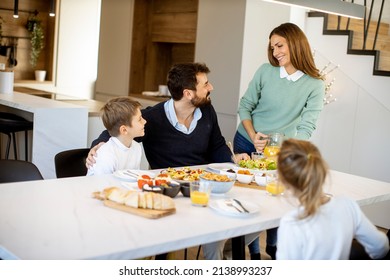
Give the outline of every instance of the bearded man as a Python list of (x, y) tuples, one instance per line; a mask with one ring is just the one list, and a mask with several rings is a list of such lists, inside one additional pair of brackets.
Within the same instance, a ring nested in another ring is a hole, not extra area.
[[(184, 63), (173, 65), (168, 74), (167, 85), (172, 97), (170, 100), (162, 102), (142, 110), (142, 116), (147, 122), (145, 126), (145, 136), (134, 140), (142, 142), (146, 157), (151, 169), (161, 169), (171, 167), (189, 166), (232, 161), (232, 155), (220, 130), (215, 110), (211, 103), (210, 94), (213, 89), (212, 85), (208, 80), (207, 74), (211, 71), (206, 65), (201, 63)], [(99, 143), (108, 141), (110, 136), (106, 130), (92, 144), (92, 148)], [(93, 156), (98, 146), (90, 150), (90, 155), (87, 160), (87, 165), (91, 166), (94, 162)], [(249, 158), (248, 154), (236, 154), (236, 160)]]

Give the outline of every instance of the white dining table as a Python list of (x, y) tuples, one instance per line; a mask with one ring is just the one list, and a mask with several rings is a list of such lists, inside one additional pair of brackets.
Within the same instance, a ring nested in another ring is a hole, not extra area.
[[(228, 197), (232, 197), (258, 205), (258, 212), (244, 216), (225, 215), (209, 207), (196, 207), (191, 205), (190, 199), (179, 194), (174, 200), (177, 213), (157, 219), (150, 219), (105, 207), (102, 201), (92, 198), (92, 193), (110, 186), (125, 186), (124, 181), (113, 175), (79, 177), (0, 184), (0, 259), (53, 260), (109, 259), (134, 259), (182, 249), (207, 243), (245, 235), (249, 233), (257, 232), (278, 226), (281, 217), (296, 206), (294, 199), (288, 195), (274, 197), (267, 195), (264, 190), (234, 186), (229, 192), (223, 195), (211, 195), (211, 201)], [(390, 183), (379, 181), (335, 171), (330, 171), (331, 186), (328, 182), (325, 190), (335, 196), (345, 195), (354, 199), (361, 205), (369, 205), (384, 201), (390, 201)]]

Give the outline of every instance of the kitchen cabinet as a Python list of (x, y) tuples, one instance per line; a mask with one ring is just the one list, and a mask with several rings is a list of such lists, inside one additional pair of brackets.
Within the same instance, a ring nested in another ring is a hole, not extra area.
[(130, 72), (129, 93), (140, 93), (143, 91), (156, 91), (159, 84), (166, 84), (166, 76), (171, 66), (176, 63), (187, 62), (194, 62), (196, 36), (197, 20), (198, 0), (185, 0), (181, 1), (167, 0), (134, 0), (133, 31)]
[(54, 73), (54, 45), (56, 17), (50, 17), (48, 13), (50, 2), (49, 0), (19, 0), (19, 18), (13, 18), (13, 14), (14, 0), (2, 0), (0, 3), (0, 16), (2, 19), (2, 30), (0, 38), (0, 45), (5, 52), (0, 54), (0, 63), (4, 63), (6, 67), (14, 71), (15, 80), (35, 80), (34, 70), (30, 64), (30, 52), (31, 50), (30, 35), (26, 28), (26, 24), (29, 17), (33, 15), (35, 11), (38, 12), (38, 19), (41, 21), (44, 32), (44, 42), (45, 46), (42, 51), (37, 64), (36, 69), (47, 70), (46, 80), (52, 81)]

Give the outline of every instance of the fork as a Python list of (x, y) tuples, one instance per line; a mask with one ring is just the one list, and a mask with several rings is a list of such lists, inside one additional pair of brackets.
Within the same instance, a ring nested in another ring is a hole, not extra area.
[(235, 206), (231, 200), (225, 200), (225, 204), (230, 207), (234, 207), (238, 212), (242, 213), (242, 210)]
[(130, 171), (131, 170), (126, 170), (122, 173), (124, 174), (134, 178), (137, 179), (139, 175), (135, 173)]
[(233, 149), (232, 143), (229, 141), (227, 144), (232, 155), (232, 160), (233, 160), (235, 164), (237, 164), (237, 160)]
[(249, 212), (242, 204), (239, 200), (235, 199), (232, 199), (238, 204), (239, 204), (242, 209), (247, 213), (249, 213)]

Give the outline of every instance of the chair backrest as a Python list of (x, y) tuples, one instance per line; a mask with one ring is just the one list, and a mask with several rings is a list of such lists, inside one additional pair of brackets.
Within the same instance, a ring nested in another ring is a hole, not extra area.
[(31, 162), (18, 160), (8, 160), (2, 159), (0, 162), (0, 183), (5, 183), (25, 181), (42, 180), (43, 178), (39, 170), (36, 165)]
[(90, 150), (89, 148), (81, 148), (79, 149), (75, 149), (63, 151), (56, 154), (54, 159), (55, 163), (55, 167), (56, 173), (57, 178), (73, 177), (80, 176), (85, 176), (87, 173), (87, 169), (85, 165), (86, 159)]

